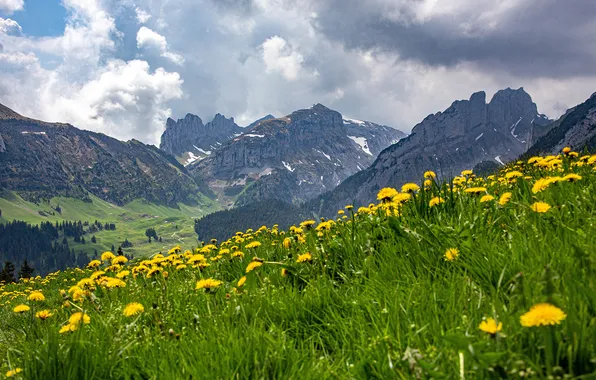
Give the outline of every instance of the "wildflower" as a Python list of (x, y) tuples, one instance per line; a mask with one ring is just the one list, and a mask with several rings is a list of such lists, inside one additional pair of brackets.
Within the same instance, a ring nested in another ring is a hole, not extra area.
[(471, 170), (463, 170), (461, 173), (462, 176), (471, 176), (473, 173), (473, 171)]
[(503, 193), (499, 199), (499, 203), (502, 207), (503, 206), (509, 202), (512, 196), (512, 193), (510, 192), (505, 192), (507, 193)]
[(298, 263), (311, 262), (312, 260), (312, 256), (311, 254), (307, 252), (307, 253), (298, 256), (298, 257), (296, 261)]
[(401, 190), (403, 193), (407, 193), (416, 192), (420, 190), (420, 188), (417, 184), (413, 183), (407, 183), (402, 186)]
[(426, 171), (424, 174), (424, 178), (429, 179), (434, 179), (436, 178), (436, 174), (432, 171)]
[(345, 209), (350, 210), (351, 210), (355, 207), (352, 205), (347, 205), (346, 204)]
[(579, 180), (580, 180), (583, 178), (579, 175), (571, 173), (566, 175), (561, 179), (564, 181), (573, 182)]
[(518, 171), (513, 171), (505, 174), (505, 178), (509, 180), (510, 179), (518, 178), (523, 176), (523, 173), (522, 173)]
[(144, 312), (144, 306), (141, 304), (137, 302), (134, 302), (127, 304), (123, 311), (123, 315), (127, 317), (130, 317), (135, 316), (143, 312)]
[(433, 197), (429, 202), (429, 207), (433, 207), (445, 202), (445, 201), (443, 198), (439, 197)]
[(129, 261), (128, 260), (125, 256), (118, 256), (114, 258), (113, 257), (112, 262), (111, 260), (112, 265), (123, 264)]
[(22, 369), (17, 367), (13, 370), (11, 370), (7, 371), (5, 375), (7, 378), (12, 377), (13, 377), (17, 374), (22, 372)]
[(459, 255), (459, 250), (456, 248), (451, 248), (447, 249), (444, 255), (445, 260), (450, 261), (452, 261), (456, 259)]
[(329, 222), (321, 222), (316, 228), (315, 230), (318, 231), (327, 231), (331, 229), (331, 223)]
[(287, 249), (290, 248), (292, 240), (289, 238), (285, 238), (282, 243), (283, 247)]
[(394, 196), (393, 201), (394, 202), (398, 204), (400, 204), (403, 202), (410, 200), (412, 196), (409, 193), (405, 192), (403, 193), (399, 193)]
[(91, 268), (90, 269), (99, 267), (101, 265), (101, 261), (97, 260), (92, 260), (87, 266), (87, 268)]
[(257, 241), (254, 241), (246, 245), (246, 248), (249, 249), (256, 248), (262, 245), (261, 244), (261, 243)]
[(244, 253), (241, 251), (236, 251), (232, 253), (231, 257), (233, 258), (238, 257), (242, 258), (244, 257)]
[(398, 193), (396, 189), (387, 187), (380, 190), (377, 195), (377, 200), (378, 200), (382, 202), (386, 202), (391, 201), (394, 196), (398, 194)]
[(300, 225), (301, 227), (309, 229), (310, 228), (317, 223), (313, 220), (307, 220), (300, 223)]
[(184, 264), (179, 264), (181, 265), (177, 265), (176, 268), (177, 271), (184, 269), (188, 266)]
[(109, 261), (116, 257), (115, 256), (112, 252), (108, 251), (105, 252), (101, 254), (101, 260), (105, 262), (108, 261)]
[(245, 283), (247, 279), (246, 276), (242, 276), (244, 277), (241, 277), (237, 283), (237, 287), (239, 288), (243, 286)]
[(95, 288), (93, 280), (89, 278), (83, 278), (85, 279), (81, 279), (77, 284), (77, 287), (88, 290), (94, 290)]
[(492, 318), (487, 318), (487, 319), (481, 322), (479, 326), (480, 330), (489, 334), (494, 335), (502, 330), (502, 324), (500, 321), (497, 325), (496, 321)]
[(116, 274), (116, 277), (119, 279), (123, 279), (130, 275), (130, 271), (128, 270), (124, 270)]
[(53, 315), (49, 310), (41, 310), (35, 314), (35, 317), (42, 320), (45, 320), (49, 318)]
[(59, 331), (60, 334), (62, 334), (73, 331), (75, 330), (71, 330), (71, 327), (73, 327), (69, 324), (62, 326)]
[(563, 148), (562, 151), (565, 154), (569, 154), (571, 152), (571, 148), (567, 146)]
[(90, 317), (85, 313), (81, 312), (77, 312), (73, 314), (72, 314), (69, 319), (69, 324), (73, 326), (77, 326), (84, 323), (85, 324), (90, 324)]
[(480, 203), (483, 203), (491, 201), (494, 199), (494, 196), (490, 195), (487, 194), (487, 195), (482, 196), (480, 200)]
[(286, 268), (282, 268), (281, 271), (281, 275), (282, 277), (286, 277), (288, 272)]
[(31, 292), (27, 299), (30, 301), (43, 301), (45, 300), (45, 296), (39, 291), (35, 291)]
[(533, 211), (537, 212), (538, 213), (546, 213), (551, 207), (550, 205), (544, 202), (535, 202), (531, 207)]
[(472, 187), (464, 190), (465, 193), (474, 194), (479, 194), (487, 191), (485, 187)]
[(126, 283), (120, 279), (117, 278), (107, 277), (105, 279), (101, 281), (101, 285), (104, 286), (109, 289), (118, 287), (122, 288), (126, 286)]
[(89, 277), (91, 280), (95, 280), (100, 277), (104, 275), (107, 272), (99, 270), (101, 271), (96, 271)]
[(199, 280), (196, 285), (196, 290), (204, 289), (208, 291), (212, 289), (215, 289), (219, 287), (224, 282), (210, 278), (207, 279)]
[(26, 305), (22, 304), (21, 304), (17, 306), (13, 309), (13, 312), (18, 313), (22, 313), (26, 312), (30, 310), (30, 307)]
[(567, 317), (566, 315), (562, 310), (555, 306), (547, 303), (540, 303), (531, 307), (529, 311), (520, 317), (520, 322), (522, 326), (526, 327), (545, 326), (558, 324)]
[(253, 262), (249, 263), (246, 269), (246, 273), (248, 273), (257, 268), (263, 265), (262, 262), (256, 261), (251, 261)]

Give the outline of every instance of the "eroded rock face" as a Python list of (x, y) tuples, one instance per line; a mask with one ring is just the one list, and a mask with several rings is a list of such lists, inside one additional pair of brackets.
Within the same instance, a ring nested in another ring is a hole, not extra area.
[(210, 155), (212, 151), (216, 149), (225, 142), (233, 138), (243, 132), (243, 128), (240, 127), (235, 123), (233, 118), (228, 118), (218, 113), (211, 122), (204, 124), (202, 120), (198, 115), (188, 114), (182, 119), (174, 120), (169, 117), (166, 123), (166, 128), (161, 137), (160, 149), (177, 157), (181, 157), (184, 164), (187, 164)]
[(0, 146), (0, 188), (16, 191), (26, 199), (35, 200), (57, 196), (69, 196), (87, 200), (90, 193), (102, 199), (117, 204), (123, 204), (138, 198), (152, 202), (174, 206), (179, 202), (193, 204), (197, 202), (200, 191), (199, 187), (178, 162), (158, 149), (135, 140), (123, 142), (99, 133), (80, 130), (68, 124), (48, 123), (22, 117), (12, 111), (4, 109), (6, 117), (0, 118), (0, 135), (2, 139)]
[(238, 193), (242, 192), (235, 203), (246, 204), (265, 199), (279, 199), (290, 202), (299, 203), (332, 189), (350, 175), (369, 166), (379, 152), (405, 135), (400, 131), (372, 123), (344, 119), (341, 114), (318, 103), (311, 108), (296, 111), (285, 117), (261, 121), (250, 130), (226, 143), (207, 158), (189, 167), (189, 171), (199, 180), (207, 182), (212, 190), (219, 194), (224, 203), (231, 205)]
[(382, 152), (374, 163), (366, 170), (348, 179), (335, 190), (312, 202), (309, 207), (313, 210), (329, 215), (353, 200), (360, 204), (365, 204), (375, 199), (375, 194), (380, 188), (388, 186), (399, 187), (404, 183), (412, 181), (419, 182), (424, 171), (433, 170), (442, 178), (458, 175), (463, 169), (471, 169), (477, 164), (483, 161), (492, 161), (501, 165), (517, 158), (528, 149), (534, 130), (544, 128), (550, 121), (543, 115), (538, 114), (536, 105), (532, 102), (531, 98), (523, 89), (513, 90), (508, 88), (497, 92), (487, 105), (485, 92), (474, 93), (469, 100), (456, 101), (445, 111), (430, 115), (412, 129), (412, 134)]

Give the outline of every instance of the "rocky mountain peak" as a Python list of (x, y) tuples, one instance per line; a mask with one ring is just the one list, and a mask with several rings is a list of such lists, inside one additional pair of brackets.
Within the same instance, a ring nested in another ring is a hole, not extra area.
[(11, 109), (7, 107), (2, 104), (0, 104), (0, 119), (24, 119), (24, 117), (19, 114)]

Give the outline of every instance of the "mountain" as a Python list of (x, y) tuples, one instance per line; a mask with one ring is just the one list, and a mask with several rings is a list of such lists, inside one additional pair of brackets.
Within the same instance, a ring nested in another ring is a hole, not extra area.
[(570, 109), (556, 121), (549, 126), (549, 131), (537, 140), (527, 153), (528, 156), (543, 153), (556, 153), (560, 152), (562, 148), (568, 146), (577, 151), (587, 148), (593, 150), (596, 146), (596, 92), (590, 98), (583, 103)]
[(260, 122), (268, 120), (275, 119), (275, 118), (273, 115), (269, 114), (255, 121), (249, 125), (245, 128), (245, 131), (249, 131), (250, 130), (259, 124)]
[(322, 215), (331, 215), (348, 203), (367, 204), (375, 199), (376, 191), (387, 186), (398, 187), (407, 182), (421, 182), (420, 173), (430, 170), (445, 178), (457, 175), (464, 169), (471, 169), (476, 165), (484, 161), (491, 161), (500, 165), (515, 159), (525, 152), (537, 136), (544, 134), (549, 128), (550, 121), (546, 116), (539, 114), (530, 96), (521, 88), (514, 90), (507, 88), (496, 93), (487, 105), (485, 92), (474, 93), (469, 100), (456, 101), (443, 112), (429, 115), (412, 129), (411, 134), (383, 151), (369, 168), (354, 175), (347, 179), (333, 191), (325, 194), (307, 204), (307, 208)]
[(56, 196), (65, 196), (89, 200), (89, 193), (109, 202), (121, 205), (138, 198), (154, 203), (175, 206), (179, 203), (196, 204), (201, 196), (201, 188), (175, 159), (155, 147), (134, 140), (123, 142), (102, 134), (78, 129), (68, 124), (49, 123), (24, 117), (0, 104), (0, 189), (16, 191), (25, 199), (35, 201)]
[(211, 122), (204, 124), (199, 116), (188, 113), (184, 119), (175, 120), (167, 118), (166, 128), (161, 137), (160, 149), (179, 158), (182, 163), (186, 165), (210, 155), (212, 151), (227, 141), (242, 133), (244, 129), (240, 127), (235, 123), (233, 118), (228, 118), (218, 113)]
[(295, 204), (305, 201), (333, 188), (349, 176), (369, 166), (381, 150), (402, 138), (405, 134), (395, 129), (371, 123), (344, 119), (341, 114), (317, 103), (311, 108), (296, 111), (284, 117), (261, 121), (249, 131), (223, 144), (208, 157), (189, 166), (188, 170), (198, 181), (205, 182), (218, 196), (218, 200), (225, 205), (243, 205), (266, 199), (276, 199)]

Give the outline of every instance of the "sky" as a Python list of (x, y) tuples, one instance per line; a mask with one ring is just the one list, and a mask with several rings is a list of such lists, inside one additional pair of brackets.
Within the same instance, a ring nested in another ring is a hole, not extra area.
[(123, 140), (134, 138), (157, 146), (167, 118), (183, 118), (186, 113), (198, 114), (207, 123), (217, 112), (234, 118), (239, 125), (246, 125), (267, 114), (282, 116), (320, 102), (348, 117), (385, 124), (407, 132), (429, 114), (446, 109), (455, 99), (468, 99), (473, 92), (486, 90), (488, 100), (498, 89), (523, 87), (538, 105), (538, 111), (556, 119), (568, 108), (586, 100), (596, 89), (596, 0), (181, 0), (0, 0), (0, 102), (26, 116), (48, 121), (68, 122), (82, 129), (99, 131)]

